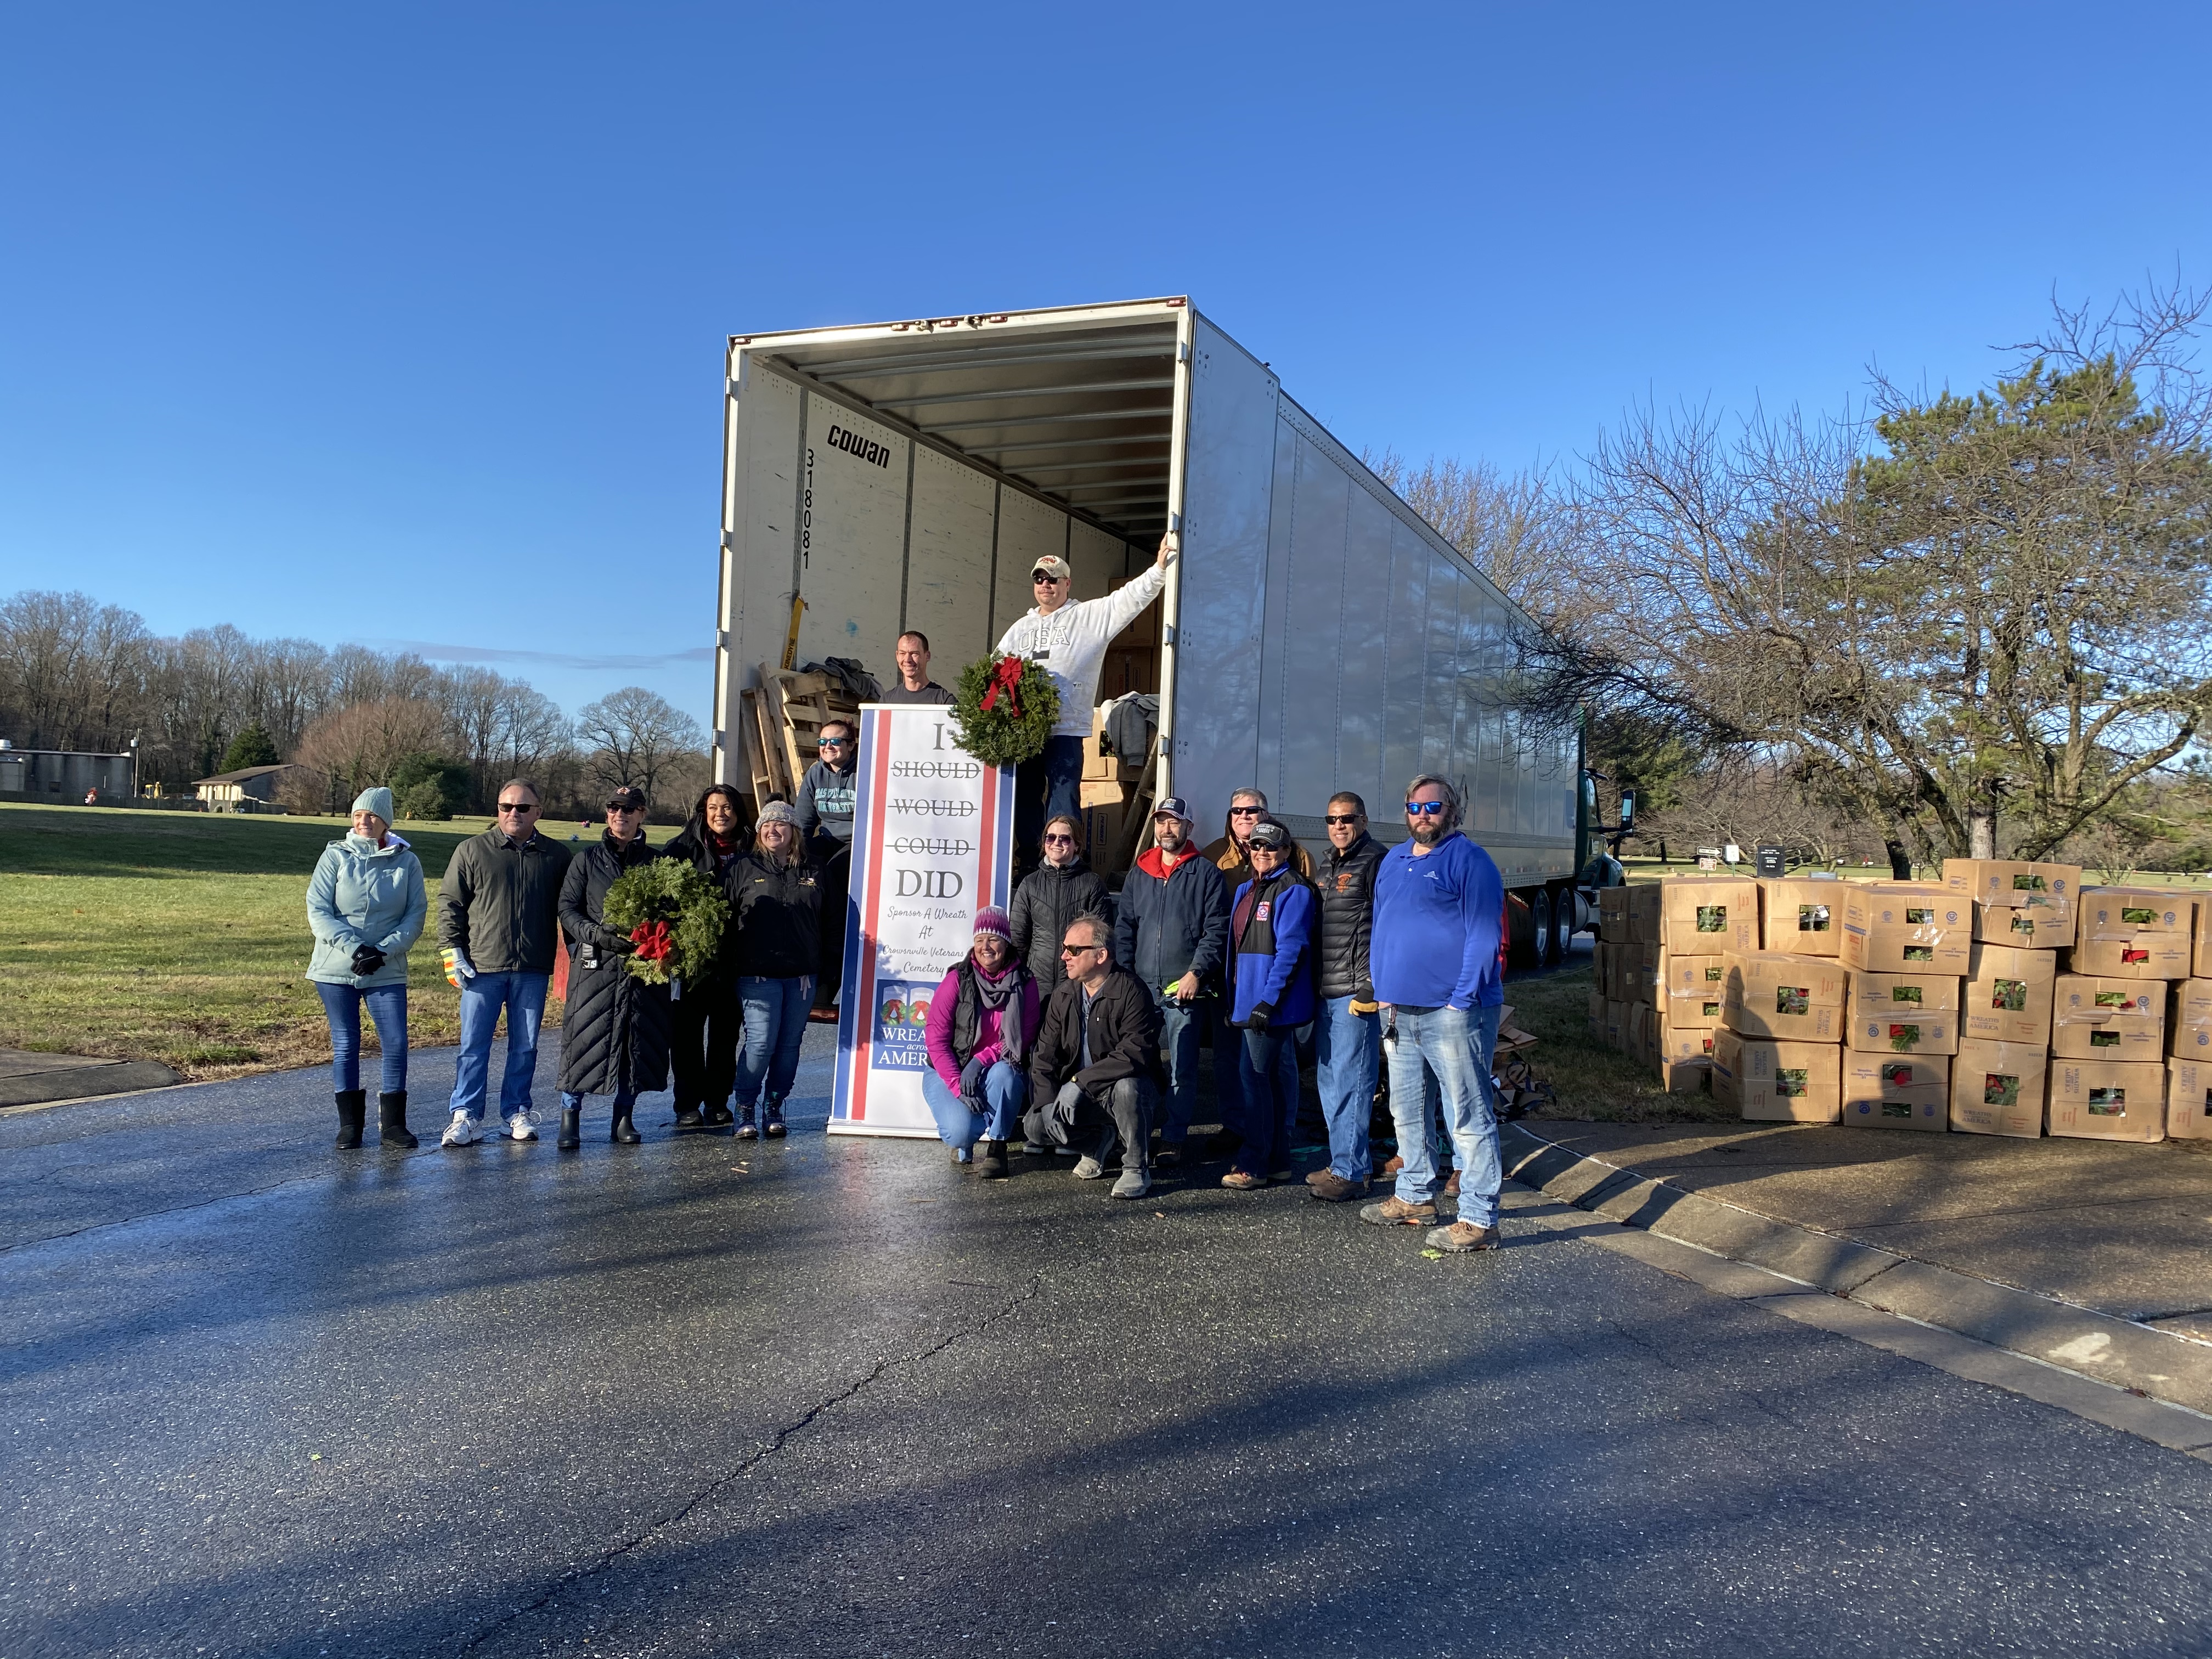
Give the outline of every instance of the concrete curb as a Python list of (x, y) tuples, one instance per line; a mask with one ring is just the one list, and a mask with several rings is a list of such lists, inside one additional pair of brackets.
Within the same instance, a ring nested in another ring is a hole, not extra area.
[(185, 1081), (179, 1074), (164, 1064), (153, 1061), (118, 1061), (76, 1066), (0, 1078), (0, 1109), (28, 1105), (58, 1103), (173, 1086)]
[(1506, 1176), (1611, 1220), (1777, 1273), (1887, 1313), (1957, 1333), (2033, 1360), (2203, 1413), (2212, 1413), (2212, 1349), (2159, 1330), (1747, 1211), (1560, 1146), (1521, 1122), (1499, 1126)]

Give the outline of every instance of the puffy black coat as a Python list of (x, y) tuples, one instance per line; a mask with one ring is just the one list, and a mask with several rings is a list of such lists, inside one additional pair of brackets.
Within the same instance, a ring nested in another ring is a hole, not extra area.
[(1015, 890), (1010, 912), (1012, 944), (1045, 995), (1066, 975), (1059, 953), (1067, 924), (1079, 915), (1089, 913), (1112, 921), (1113, 902), (1103, 878), (1079, 855), (1065, 868), (1044, 864), (1027, 876)]
[(789, 979), (817, 972), (822, 893), (819, 867), (805, 858), (787, 866), (756, 849), (732, 862), (726, 878), (733, 908), (729, 926), (735, 933), (735, 947), (728, 963), (737, 975)]
[(621, 873), (659, 856), (641, 840), (620, 844), (605, 836), (570, 861), (560, 893), (560, 922), (569, 943), (570, 957), (558, 1087), (566, 1093), (611, 1094), (624, 1085), (639, 1094), (665, 1089), (668, 1083), (672, 1040), (671, 988), (647, 984), (625, 967), (627, 939), (602, 922), (606, 891)]
[(1353, 997), (1361, 1001), (1375, 1000), (1370, 964), (1376, 873), (1387, 849), (1364, 831), (1352, 847), (1341, 852), (1331, 845), (1312, 878), (1321, 902), (1316, 957), (1319, 993), (1324, 999)]

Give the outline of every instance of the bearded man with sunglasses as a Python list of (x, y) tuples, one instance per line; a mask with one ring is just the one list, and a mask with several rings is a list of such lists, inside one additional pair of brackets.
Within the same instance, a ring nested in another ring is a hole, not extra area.
[(1005, 630), (997, 651), (1036, 662), (1053, 681), (1060, 697), (1060, 716), (1041, 756), (1018, 767), (1015, 834), (1018, 846), (1034, 854), (1047, 816), (1079, 815), (1083, 744), (1091, 738), (1099, 678), (1107, 647), (1162, 593), (1178, 539), (1171, 531), (1161, 538), (1154, 566), (1106, 597), (1079, 601), (1073, 598), (1072, 570), (1065, 558), (1049, 555), (1036, 560), (1030, 576), (1036, 605)]
[(538, 832), (541, 794), (532, 781), (516, 777), (496, 792), (497, 817), (492, 827), (457, 847), (444, 873), (438, 901), (440, 945), (449, 979), (460, 991), (460, 1048), (444, 1146), (465, 1146), (479, 1141), (485, 1113), (489, 1050), (503, 1007), (509, 1029), (500, 1101), (505, 1134), (517, 1143), (538, 1139), (530, 1114), (538, 1031), (556, 961), (561, 893), (571, 858), (568, 849)]
[[(1496, 1249), (1501, 1173), (1498, 1139), (1490, 1088), (1490, 1073), (1502, 1000), (1498, 960), (1504, 899), (1502, 877), (1488, 854), (1460, 832), (1461, 798), (1448, 780), (1422, 773), (1408, 784), (1405, 804), (1409, 838), (1387, 853), (1377, 867), (1370, 965), (1373, 988), (1386, 1023), (1392, 1112), (1401, 1163), (1394, 1195), (1360, 1211), (1361, 1220), (1384, 1225), (1430, 1226), (1428, 1246), (1453, 1252)], [(1425, 1071), (1436, 1078), (1461, 1176), (1458, 1218), (1449, 1226), (1436, 1227), (1436, 1171), (1430, 1154)]]

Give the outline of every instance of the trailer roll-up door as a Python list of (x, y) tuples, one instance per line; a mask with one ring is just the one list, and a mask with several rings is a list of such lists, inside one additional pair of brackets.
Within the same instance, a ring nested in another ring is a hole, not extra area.
[(1172, 787), (1191, 799), (1204, 836), (1217, 834), (1231, 788), (1256, 781), (1302, 838), (1318, 840), (1327, 795), (1346, 787), (1364, 795), (1384, 839), (1400, 836), (1394, 793), (1419, 769), (1454, 776), (1469, 798), (1469, 823), (1516, 885), (1571, 875), (1575, 812), (1573, 733), (1562, 724), (1513, 718), (1509, 602), (1283, 392), (1271, 371), (1179, 298), (732, 338), (717, 708), (717, 777), (737, 778), (735, 694), (783, 654), (794, 593), (804, 599), (796, 657), (855, 656), (887, 678), (896, 632), (915, 626), (931, 635), (940, 680), (985, 650), (1031, 602), (1028, 573), (1040, 554), (1068, 557), (1079, 598), (1097, 597), (1143, 568), (1171, 512), (1182, 512), (1184, 556), (1164, 599), (1117, 641), (1109, 685), (1163, 689)]

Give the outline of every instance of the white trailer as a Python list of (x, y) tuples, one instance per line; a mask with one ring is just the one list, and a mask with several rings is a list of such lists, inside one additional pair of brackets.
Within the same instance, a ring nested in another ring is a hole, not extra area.
[(1158, 791), (1188, 797), (1205, 840), (1220, 833), (1231, 790), (1256, 784), (1297, 836), (1317, 848), (1328, 794), (1350, 788), (1366, 799), (1378, 838), (1403, 838), (1398, 793), (1417, 771), (1452, 776), (1468, 801), (1467, 832), (1489, 850), (1518, 896), (1515, 930), (1526, 955), (1550, 960), (1577, 924), (1571, 884), (1579, 859), (1580, 762), (1571, 723), (1524, 718), (1510, 698), (1511, 603), (1288, 395), (1268, 368), (1180, 297), (730, 337), (714, 744), (716, 779), (745, 785), (738, 697), (785, 653), (798, 598), (797, 661), (857, 657), (888, 683), (896, 635), (908, 627), (929, 635), (940, 680), (988, 650), (1032, 601), (1028, 574), (1041, 554), (1069, 560), (1077, 598), (1097, 597), (1149, 564), (1162, 531), (1177, 528), (1182, 547), (1162, 599), (1114, 644), (1101, 696), (1142, 689), (1161, 698)]

